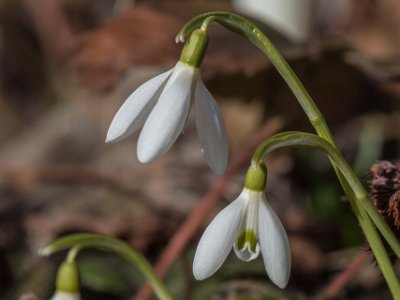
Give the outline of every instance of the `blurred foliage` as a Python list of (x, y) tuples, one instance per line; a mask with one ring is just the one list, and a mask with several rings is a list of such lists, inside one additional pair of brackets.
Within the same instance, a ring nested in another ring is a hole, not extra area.
[[(189, 117), (185, 133), (164, 159), (149, 165), (141, 166), (135, 158), (134, 139), (119, 144), (104, 146), (103, 139), (108, 125), (117, 107), (140, 83), (176, 62), (181, 45), (175, 45), (173, 38), (183, 23), (196, 14), (209, 10), (231, 10), (229, 1), (110, 1), (46, 0), (61, 5), (67, 32), (73, 41), (71, 48), (62, 34), (46, 29), (59, 28), (52, 6), (29, 1), (4, 0), (0, 6), (0, 190), (0, 299), (17, 299), (20, 295), (31, 292), (44, 299), (51, 296), (57, 264), (65, 258), (60, 256), (47, 260), (37, 258), (37, 248), (64, 233), (89, 230), (124, 237), (154, 262), (182, 221), (192, 210), (215, 180), (198, 157), (194, 123)], [(346, 17), (342, 1), (319, 1), (335, 9), (320, 12), (315, 24), (315, 34), (307, 45), (293, 45), (275, 33), (272, 38), (283, 52), (323, 112), (346, 158), (367, 186), (368, 182), (367, 170), (378, 159), (396, 160), (400, 157), (399, 74), (399, 3), (395, 1), (349, 1), (348, 24), (340, 24)], [(164, 281), (177, 299), (312, 299), (342, 270), (353, 261), (354, 253), (346, 253), (347, 248), (357, 246), (356, 251), (363, 249), (364, 239), (327, 158), (322, 153), (308, 150), (296, 150), (271, 163), (270, 179), (280, 184), (271, 186), (272, 204), (288, 228), (296, 260), (288, 290), (282, 291), (269, 284), (261, 258), (245, 264), (231, 254), (221, 269), (209, 279), (198, 282), (193, 279), (191, 268), (194, 249), (187, 250), (173, 266)], [(310, 126), (282, 79), (260, 53), (242, 40), (216, 27), (211, 27), (209, 47), (203, 69), (205, 83), (221, 106), (228, 130), (233, 157), (267, 117), (278, 116), (285, 120), (285, 130), (310, 130)], [(127, 299), (141, 287), (143, 278), (134, 267), (117, 257), (86, 250), (78, 258), (82, 281), (82, 299)], [(342, 290), (341, 299), (389, 299), (379, 273), (372, 263), (372, 270), (355, 275), (350, 285)], [(214, 213), (235, 196), (243, 179), (239, 176), (234, 180)], [(67, 55), (58, 60), (48, 54), (53, 44), (67, 50)], [(41, 169), (42, 165), (54, 171), (47, 173)], [(271, 31), (267, 23), (261, 27)]]

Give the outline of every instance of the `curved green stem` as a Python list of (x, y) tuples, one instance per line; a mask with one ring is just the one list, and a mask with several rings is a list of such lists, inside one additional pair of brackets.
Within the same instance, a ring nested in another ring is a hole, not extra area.
[(87, 234), (75, 234), (60, 238), (39, 251), (39, 255), (48, 256), (59, 251), (73, 247), (78, 251), (84, 248), (95, 248), (107, 252), (116, 254), (136, 266), (143, 274), (153, 288), (158, 297), (163, 300), (172, 300), (173, 298), (163, 284), (156, 275), (150, 264), (143, 255), (124, 242), (121, 241), (115, 238), (94, 234), (85, 233)]
[[(184, 41), (187, 35), (200, 26), (207, 18), (207, 24), (213, 21), (238, 34), (251, 42), (265, 54), (269, 59), (286, 82), (294, 94), (319, 136), (323, 138), (330, 143), (333, 148), (336, 149), (335, 142), (323, 116), (320, 112), (309, 94), (292, 69), (270, 41), (259, 28), (249, 21), (237, 15), (225, 12), (210, 12), (195, 17), (184, 26), (176, 37), (177, 42)], [(333, 167), (359, 221), (363, 229), (371, 228), (375, 231), (373, 225), (364, 210), (365, 209), (377, 225), (379, 229), (385, 237), (388, 235), (387, 228), (382, 225), (383, 219), (370, 204), (366, 196), (366, 192), (361, 186), (363, 193), (360, 193), (366, 197), (357, 198), (353, 191), (352, 186), (348, 183), (343, 175), (334, 162), (332, 162)], [(365, 235), (373, 250), (378, 262), (386, 260), (387, 254), (382, 252), (376, 253), (374, 249), (378, 249), (373, 244), (382, 245), (379, 235)], [(386, 278), (386, 268), (380, 264), (382, 272)], [(389, 286), (393, 292), (393, 282)], [(394, 251), (398, 254), (398, 248)]]
[(324, 139), (316, 135), (308, 133), (291, 131), (278, 134), (268, 139), (258, 146), (252, 158), (252, 164), (259, 164), (263, 159), (266, 154), (278, 148), (292, 146), (298, 146), (319, 148), (328, 154), (329, 158), (334, 162), (343, 175), (345, 180), (352, 188), (353, 193), (358, 200), (367, 212), (369, 216), (374, 222), (396, 255), (400, 258), (400, 243), (393, 232), (388, 225), (383, 219), (369, 200), (365, 190), (354, 172), (347, 163), (339, 151)]
[[(210, 17), (205, 18), (202, 22), (200, 27), (202, 30), (207, 31), (208, 27), (211, 22), (215, 20), (215, 17), (214, 16), (210, 16)], [(179, 41), (176, 37), (176, 41), (179, 42)]]
[(207, 22), (207, 27), (209, 22), (215, 22), (240, 35), (251, 42), (266, 55), (286, 82), (294, 94), (316, 130), (318, 134), (333, 142), (332, 136), (326, 124), (325, 120), (307, 91), (294, 72), (276, 48), (260, 29), (256, 25), (245, 19), (235, 14), (224, 12), (211, 12), (197, 16), (187, 23), (181, 30), (176, 37), (176, 41), (184, 41), (186, 37), (195, 29), (201, 27), (203, 22)]
[(353, 207), (358, 218), (361, 226), (374, 254), (391, 291), (394, 296), (400, 297), (400, 287), (398, 279), (394, 271), (390, 260), (379, 236), (374, 226), (369, 220), (368, 212), (373, 220), (397, 255), (398, 257), (400, 253), (400, 244), (396, 237), (385, 221), (381, 217), (377, 218), (374, 213), (378, 214), (376, 210), (371, 204), (363, 187), (355, 174), (337, 149), (324, 139), (316, 135), (302, 132), (284, 132), (271, 137), (262, 143), (255, 152), (252, 159), (252, 164), (259, 164), (265, 155), (274, 150), (279, 148), (291, 146), (298, 146), (318, 148), (327, 153), (330, 158), (335, 164), (340, 171), (347, 183), (351, 186), (356, 199), (363, 205), (363, 209), (353, 203)]
[(69, 262), (73, 262), (75, 261), (78, 254), (81, 249), (79, 246), (75, 246), (71, 248), (68, 253), (66, 261)]

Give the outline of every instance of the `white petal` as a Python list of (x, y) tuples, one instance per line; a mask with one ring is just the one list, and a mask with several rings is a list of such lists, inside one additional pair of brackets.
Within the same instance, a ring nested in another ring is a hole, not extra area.
[(194, 276), (197, 280), (201, 280), (207, 278), (216, 272), (223, 263), (231, 250), (237, 236), (244, 214), (244, 209), (245, 203), (240, 195), (237, 199), (219, 213), (207, 227), (200, 240), (196, 251), (193, 263), (193, 272)]
[(175, 141), (182, 130), (189, 111), (193, 82), (197, 75), (198, 70), (186, 64), (178, 62), (165, 87), (161, 94), (157, 103), (151, 112), (144, 125), (138, 140), (137, 153), (139, 161), (143, 163), (149, 162), (156, 159), (167, 151)]
[(217, 175), (222, 175), (226, 168), (228, 160), (228, 144), (226, 131), (223, 118), (213, 97), (207, 89), (201, 79), (199, 79), (196, 86), (194, 99), (196, 112), (196, 125), (201, 146), (203, 151), (203, 155), (212, 171)]
[[(244, 188), (242, 194), (246, 201), (245, 209), (245, 213), (238, 236), (234, 244), (234, 250), (237, 257), (243, 261), (247, 262), (257, 258), (260, 252), (260, 248), (258, 242), (258, 226), (259, 210), (259, 206), (264, 196), (264, 192), (257, 192)], [(242, 247), (239, 250), (238, 246)], [(252, 243), (254, 248), (252, 249)]]
[(247, 262), (253, 260), (259, 256), (260, 250), (260, 249), (258, 242), (254, 251), (253, 251), (249, 248), (251, 248), (249, 244), (247, 242), (244, 248), (240, 250), (237, 247), (236, 242), (234, 245), (234, 250), (237, 257), (241, 260)]
[(57, 290), (50, 300), (80, 300), (81, 298), (79, 293), (73, 293), (58, 291)]
[(155, 104), (162, 89), (165, 83), (172, 71), (172, 69), (155, 77), (144, 83), (129, 96), (122, 105), (114, 117), (109, 128), (107, 133), (106, 142), (116, 142), (134, 133), (137, 129), (141, 127)]
[(289, 278), (291, 266), (291, 258), (289, 244), (286, 232), (283, 227), (279, 219), (268, 202), (265, 200), (260, 203), (259, 210), (259, 241), (265, 267), (267, 273), (272, 282), (276, 284), (278, 287), (283, 288), (287, 285)]

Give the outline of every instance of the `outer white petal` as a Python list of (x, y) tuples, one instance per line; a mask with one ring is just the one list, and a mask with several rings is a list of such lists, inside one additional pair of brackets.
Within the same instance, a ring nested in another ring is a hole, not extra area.
[(279, 219), (268, 202), (265, 200), (260, 203), (259, 212), (259, 241), (266, 271), (271, 281), (281, 288), (283, 288), (287, 285), (289, 278), (291, 266), (291, 260), (290, 249), (287, 235)]
[(231, 250), (237, 236), (244, 214), (245, 201), (240, 195), (237, 199), (219, 213), (208, 226), (200, 239), (195, 255), (193, 263), (193, 272), (194, 276), (197, 280), (201, 280), (207, 278), (216, 272), (223, 263)]
[(112, 121), (107, 133), (106, 142), (116, 142), (132, 134), (142, 126), (156, 102), (168, 77), (172, 73), (172, 69), (151, 79), (143, 84), (132, 93), (125, 101), (117, 112)]
[(226, 131), (223, 118), (213, 97), (207, 89), (201, 79), (199, 78), (196, 86), (194, 98), (196, 113), (196, 122), (197, 130), (204, 157), (212, 171), (217, 175), (222, 175), (226, 168), (228, 160), (228, 144)]
[(59, 291), (56, 291), (55, 293), (50, 300), (81, 300), (80, 294), (78, 293), (71, 293)]
[(198, 73), (198, 70), (184, 63), (178, 62), (165, 87), (161, 94), (157, 103), (151, 112), (144, 125), (138, 140), (137, 153), (139, 161), (143, 163), (149, 162), (157, 158), (168, 151), (179, 135), (182, 130), (189, 111), (193, 83)]

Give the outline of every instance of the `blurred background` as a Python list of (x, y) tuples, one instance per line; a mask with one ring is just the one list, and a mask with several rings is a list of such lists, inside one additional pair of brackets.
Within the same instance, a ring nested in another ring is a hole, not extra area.
[[(346, 159), (367, 186), (375, 173), (368, 170), (382, 158), (396, 163), (399, 154), (400, 46), (400, 2), (393, 0), (284, 0), (233, 0), (163, 0), (0, 0), (0, 299), (48, 299), (53, 294), (55, 273), (65, 253), (46, 259), (37, 257), (37, 250), (57, 237), (76, 232), (93, 232), (111, 235), (127, 241), (154, 263), (190, 212), (197, 206), (218, 178), (211, 174), (200, 154), (192, 111), (184, 131), (170, 151), (156, 162), (141, 166), (136, 157), (136, 135), (116, 144), (104, 144), (106, 132), (114, 114), (130, 93), (146, 80), (172, 67), (179, 58), (182, 45), (174, 42), (175, 36), (183, 25), (197, 14), (217, 10), (236, 12), (250, 18), (266, 33), (287, 59), (322, 111)], [(261, 258), (245, 264), (232, 255), (214, 277), (197, 283), (190, 272), (196, 243), (211, 218), (238, 195), (242, 187), (246, 164), (236, 170), (228, 185), (184, 251), (174, 263), (165, 280), (176, 299), (375, 299), (392, 299), (373, 258), (366, 253), (367, 247), (356, 220), (326, 157), (322, 153), (300, 149), (279, 151), (267, 156), (268, 174), (267, 196), (288, 231), (293, 255), (292, 275), (287, 289), (281, 292), (268, 282)], [(228, 129), (231, 163), (242, 154), (258, 133), (267, 127), (270, 134), (285, 130), (313, 131), (291, 92), (266, 58), (251, 44), (218, 26), (209, 26), (209, 46), (202, 69), (203, 79), (220, 106)], [(142, 276), (118, 257), (87, 250), (78, 256), (83, 299), (133, 299), (143, 283)], [(353, 271), (344, 286), (334, 289), (334, 280), (348, 269)]]

